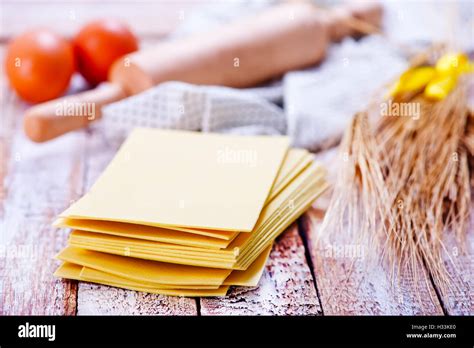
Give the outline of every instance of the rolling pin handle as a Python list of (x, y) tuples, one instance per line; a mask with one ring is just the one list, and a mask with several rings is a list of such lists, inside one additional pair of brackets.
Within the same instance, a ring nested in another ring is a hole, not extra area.
[(77, 94), (63, 97), (33, 106), (26, 111), (24, 121), (24, 130), (29, 139), (35, 142), (44, 142), (64, 134), (70, 131), (82, 128), (101, 117), (101, 108), (108, 104), (126, 97), (126, 95), (119, 85), (111, 83), (103, 83), (95, 89)]

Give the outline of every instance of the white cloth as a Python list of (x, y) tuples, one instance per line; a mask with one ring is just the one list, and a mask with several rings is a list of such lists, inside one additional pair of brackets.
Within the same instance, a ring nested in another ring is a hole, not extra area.
[(314, 151), (334, 145), (339, 139), (350, 120), (355, 113), (366, 107), (374, 93), (384, 84), (390, 81), (406, 68), (407, 63), (398, 50), (379, 36), (370, 36), (358, 41), (347, 39), (341, 44), (332, 47), (324, 62), (321, 66), (307, 70), (287, 73), (284, 78), (284, 101), (287, 123), (288, 133), (291, 137), (295, 146), (307, 148)]
[(166, 82), (137, 95), (109, 105), (103, 111), (103, 122), (112, 135), (123, 137), (127, 135), (130, 130), (137, 126), (212, 132), (277, 135), (286, 133), (286, 122), (283, 112), (279, 107), (251, 92), (223, 87), (207, 86), (200, 86), (179, 82)]

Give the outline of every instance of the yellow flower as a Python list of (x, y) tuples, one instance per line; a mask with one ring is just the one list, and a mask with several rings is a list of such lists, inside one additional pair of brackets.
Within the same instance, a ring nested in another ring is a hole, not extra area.
[(445, 98), (456, 85), (459, 75), (466, 73), (470, 73), (474, 72), (474, 64), (468, 60), (467, 55), (460, 53), (447, 53), (439, 59), (434, 67), (426, 66), (411, 68), (402, 74), (390, 91), (390, 96), (395, 97), (404, 94), (402, 93), (423, 91), (426, 98), (438, 100)]
[(392, 88), (391, 93), (392, 96), (399, 95), (406, 92), (415, 92), (420, 90), (426, 86), (429, 82), (435, 75), (435, 68), (428, 66), (424, 66), (422, 67), (410, 68), (401, 75), (399, 79), (396, 83)]
[(467, 55), (461, 54), (447, 53), (440, 58), (437, 62), (435, 68), (437, 73), (442, 74), (457, 74), (465, 65), (469, 63)]
[(429, 82), (424, 91), (424, 96), (430, 99), (439, 100), (443, 99), (447, 96), (457, 83), (457, 75), (453, 74), (443, 76), (441, 75)]

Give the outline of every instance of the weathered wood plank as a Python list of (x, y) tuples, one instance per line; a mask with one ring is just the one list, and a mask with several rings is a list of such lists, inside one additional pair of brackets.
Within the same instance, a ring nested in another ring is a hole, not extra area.
[[(444, 308), (447, 314), (452, 315), (474, 315), (474, 173), (471, 172), (471, 201), (470, 224), (465, 240), (466, 244), (465, 246), (458, 245), (453, 234), (449, 233), (444, 235), (444, 242), (446, 254), (443, 255), (445, 264), (448, 270), (449, 274), (458, 276), (453, 277), (454, 286), (451, 293), (447, 294), (440, 293)], [(470, 88), (468, 96), (469, 102), (471, 106), (471, 114), (468, 121), (467, 132), (470, 136), (466, 141), (466, 145), (470, 154), (470, 169), (474, 170), (474, 130), (474, 110), (471, 105), (474, 105), (474, 88)]]
[(308, 241), (308, 246), (311, 257), (322, 306), (325, 315), (442, 315), (443, 311), (428, 275), (424, 274), (416, 283), (413, 278), (402, 272), (402, 278), (399, 284), (393, 284), (390, 277), (390, 267), (366, 260), (367, 253), (366, 246), (360, 244), (356, 241), (341, 237), (334, 237), (332, 245), (318, 245), (317, 240), (318, 230), (325, 212), (314, 208), (305, 214), (301, 225)]
[[(442, 315), (443, 311), (428, 275), (424, 275), (417, 283), (406, 274), (402, 274), (402, 278), (399, 284), (392, 284), (389, 267), (369, 260), (367, 251), (370, 246), (363, 245), (358, 241), (352, 240), (343, 235), (332, 236), (332, 245), (324, 245), (318, 243), (317, 239), (320, 225), (329, 201), (330, 190), (303, 216), (300, 226), (307, 241), (323, 311), (325, 315)], [(337, 159), (337, 149), (324, 153), (318, 154), (317, 159), (325, 163), (329, 170), (328, 179), (333, 180), (337, 169), (334, 164)]]
[[(190, 298), (174, 297), (154, 294), (150, 294), (88, 283), (79, 282), (78, 297), (77, 315), (177, 315), (197, 315), (197, 308), (196, 299)], [(86, 153), (86, 159), (85, 188), (87, 189), (91, 186), (113, 157), (116, 151), (115, 145), (108, 144), (101, 134), (99, 123), (94, 130), (90, 131), (87, 138)]]
[(244, 287), (232, 287), (225, 298), (201, 298), (201, 315), (321, 315), (321, 309), (311, 273), (305, 258), (305, 251), (303, 243), (298, 233), (297, 226), (293, 225), (283, 235), (279, 237), (274, 245), (262, 277), (258, 286), (254, 288)]
[(471, 223), (470, 228), (466, 236), (466, 241), (465, 250), (462, 250), (461, 246), (456, 242), (453, 235), (447, 234), (444, 241), (447, 254), (443, 254), (446, 267), (450, 275), (457, 275), (452, 278), (454, 286), (448, 294), (444, 294), (439, 292), (443, 306), (447, 314), (452, 315), (474, 315), (474, 202), (471, 209)]
[(197, 315), (196, 299), (181, 297), (175, 297), (139, 292), (83, 282), (79, 282), (78, 310), (77, 315)]
[(0, 144), (2, 148), (1, 169), (2, 193), (0, 199), (0, 314), (15, 315), (22, 315), (26, 314), (75, 315), (76, 283), (55, 279), (52, 274), (58, 263), (52, 258), (64, 244), (67, 237), (64, 232), (59, 232), (51, 226), (52, 219), (81, 191), (82, 179), (83, 133), (77, 133), (43, 145), (33, 144), (24, 137), (21, 125), (22, 116), (25, 106), (5, 86), (5, 81), (2, 81), (1, 123), (2, 129)]

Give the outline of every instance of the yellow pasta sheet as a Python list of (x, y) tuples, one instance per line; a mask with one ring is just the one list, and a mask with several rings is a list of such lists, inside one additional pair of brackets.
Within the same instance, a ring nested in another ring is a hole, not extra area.
[(231, 270), (190, 266), (168, 263), (147, 260), (109, 254), (72, 247), (67, 247), (55, 257), (62, 261), (73, 263), (92, 268), (132, 280), (159, 284), (200, 285), (221, 285), (231, 272)]
[(305, 198), (301, 204), (290, 210), (290, 213), (287, 218), (281, 220), (279, 225), (276, 227), (268, 234), (257, 243), (253, 243), (252, 247), (240, 255), (237, 265), (233, 268), (238, 269), (246, 269), (253, 261), (260, 250), (265, 247), (268, 242), (274, 240), (280, 234), (294, 221), (308, 209), (317, 197), (321, 195), (327, 187), (326, 183), (315, 186)]
[(314, 164), (307, 169), (307, 173), (289, 186), (288, 190), (299, 189), (288, 196), (290, 200), (285, 200), (272, 202), (273, 209), (272, 213), (268, 215), (267, 219), (274, 220), (270, 223), (265, 224), (265, 219), (260, 220), (256, 227), (262, 226), (251, 234), (241, 234), (229, 249), (218, 250), (172, 245), (147, 241), (141, 241), (78, 231), (74, 231), (71, 235), (70, 244), (74, 246), (97, 251), (151, 260), (207, 267), (241, 269), (247, 267), (248, 263), (243, 263), (244, 257), (253, 259), (261, 253), (263, 248), (267, 245), (302, 213), (301, 206), (305, 209), (325, 188), (324, 173), (318, 165)]
[(170, 231), (174, 231), (185, 232), (222, 240), (227, 241), (232, 240), (240, 232), (230, 231), (224, 231), (208, 229), (201, 229), (178, 226), (174, 226), (169, 228), (162, 228), (158, 226), (154, 226), (124, 222), (102, 220), (86, 219), (62, 218), (60, 217), (52, 224), (56, 227), (61, 227), (70, 228), (93, 231), (110, 234), (115, 233), (115, 227), (120, 226), (119, 231), (128, 232), (137, 230), (141, 230), (141, 227), (149, 227), (143, 230), (145, 234), (156, 232), (156, 236), (153, 238), (160, 237), (163, 232)]
[[(64, 262), (55, 273), (55, 276), (64, 278), (80, 280), (115, 286), (123, 288), (155, 293), (165, 293), (161, 290), (167, 290), (166, 294), (176, 295), (176, 293), (186, 296), (219, 296), (216, 292), (222, 293), (225, 287), (216, 285), (215, 286), (203, 285), (169, 285), (133, 280), (115, 275), (110, 273), (68, 262)], [(267, 260), (271, 250), (271, 246), (264, 251), (246, 271), (233, 271), (225, 280), (223, 285), (256, 286), (261, 278)], [(199, 290), (199, 292), (193, 291), (184, 293), (180, 290)], [(217, 290), (210, 292), (206, 290)]]
[[(206, 253), (208, 250), (204, 250), (200, 249), (200, 255), (196, 252), (186, 255), (182, 252), (173, 250), (169, 251), (161, 250), (152, 247), (139, 249), (141, 248), (134, 246), (133, 240), (119, 247), (120, 244), (115, 244), (99, 243), (97, 239), (93, 239), (87, 243), (74, 241), (71, 245), (92, 250), (127, 256), (174, 263), (200, 266), (207, 267), (241, 269), (247, 269), (249, 262), (243, 262), (249, 258), (252, 260), (260, 254), (265, 247), (291, 224), (295, 219), (301, 215), (314, 200), (318, 196), (325, 190), (325, 182), (321, 183), (319, 177), (313, 177), (313, 186), (304, 191), (301, 197), (297, 197), (293, 202), (280, 211), (280, 219), (277, 219), (275, 223), (269, 225), (253, 238), (246, 238), (241, 241), (242, 245), (242, 253), (231, 259)], [(251, 236), (244, 233), (244, 237)]]
[(175, 296), (199, 297), (220, 296), (225, 296), (228, 290), (229, 286), (221, 286), (216, 289), (169, 289), (153, 287), (146, 287), (133, 285), (128, 281), (123, 282), (123, 278), (111, 275), (110, 275), (105, 279), (98, 281), (81, 277), (81, 274), (84, 267), (71, 263), (63, 263), (55, 273), (56, 277), (86, 281), (132, 290), (150, 293)]
[(264, 270), (265, 269), (265, 265), (272, 249), (272, 245), (270, 245), (259, 255), (249, 268), (245, 270), (233, 270), (231, 274), (226, 278), (223, 284), (225, 285), (242, 286), (257, 286)]
[(297, 163), (293, 164), (287, 168), (288, 172), (283, 172), (281, 178), (277, 183), (272, 189), (267, 203), (280, 193), (289, 183), (307, 167), (313, 162), (313, 155), (304, 150), (297, 150), (293, 149), (288, 153), (294, 153), (303, 155)]
[(288, 149), (289, 141), (287, 137), (273, 137), (259, 136), (253, 137), (139, 128), (133, 131), (102, 175), (98, 179), (89, 192), (59, 216), (63, 218), (105, 220), (164, 227), (183, 227), (229, 231), (252, 231), (274, 183)]
[[(226, 248), (230, 243), (238, 234), (237, 232), (216, 231), (203, 229), (197, 229), (178, 227), (171, 229), (135, 224), (108, 221), (59, 218), (53, 223), (57, 227), (64, 227), (87, 231), (103, 233), (126, 237), (185, 245), (189, 245), (212, 248)], [(273, 186), (266, 204), (278, 194), (312, 161), (312, 156), (306, 150), (300, 149), (290, 149), (287, 153), (274, 185)]]
[[(182, 260), (184, 264), (194, 264), (189, 259), (203, 261), (208, 260), (218, 264), (230, 263), (231, 266), (236, 260), (239, 253), (239, 248), (242, 248), (249, 239), (253, 240), (257, 239), (260, 235), (254, 237), (246, 234), (239, 240), (240, 245), (235, 244), (232, 248), (220, 250), (215, 250), (170, 244), (124, 238), (81, 231), (74, 231), (70, 236), (69, 244), (75, 246), (98, 251), (109, 252), (134, 257), (138, 257), (161, 261), (169, 261), (169, 258), (173, 256)], [(202, 263), (197, 264), (205, 266), (208, 264)], [(280, 218), (286, 217), (280, 213)], [(295, 199), (293, 204), (299, 203)], [(267, 225), (269, 229), (273, 225)]]
[(186, 231), (185, 232), (174, 229), (167, 229), (158, 227), (109, 221), (89, 220), (60, 218), (54, 222), (54, 227), (64, 227), (79, 230), (109, 234), (118, 236), (162, 242), (186, 245), (201, 246), (211, 248), (224, 248), (228, 246), (233, 239), (237, 236), (238, 232), (232, 232), (214, 231), (210, 234), (205, 231), (199, 231), (190, 233)]
[(133, 239), (94, 233), (90, 233), (83, 231), (76, 231), (71, 234), (71, 240), (76, 242), (81, 241), (92, 244), (96, 241), (102, 244), (111, 244), (118, 247), (128, 248), (137, 247), (156, 250), (171, 249), (180, 250), (184, 252), (191, 252), (220, 255), (235, 255), (244, 242), (252, 237), (262, 227), (269, 221), (277, 215), (281, 215), (281, 209), (295, 200), (295, 194), (301, 193), (306, 189), (305, 185), (312, 180), (323, 173), (319, 165), (315, 164), (308, 168), (289, 185), (271, 202), (264, 209), (252, 234), (243, 234), (236, 239), (229, 248), (218, 250), (210, 250), (206, 248), (187, 246)]
[(230, 249), (237, 247), (242, 251), (246, 244), (250, 243), (253, 239), (260, 238), (261, 232), (271, 228), (272, 224), (278, 223), (278, 220), (282, 219), (284, 210), (292, 207), (300, 196), (304, 195), (313, 182), (318, 183), (324, 181), (325, 170), (317, 163), (313, 163), (299, 175), (277, 196), (264, 208), (252, 234), (241, 234), (227, 247)]

